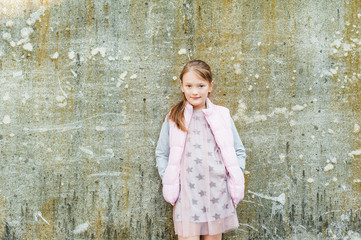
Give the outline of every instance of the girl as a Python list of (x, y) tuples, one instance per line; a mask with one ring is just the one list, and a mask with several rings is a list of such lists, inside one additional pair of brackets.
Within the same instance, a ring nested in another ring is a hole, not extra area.
[(222, 233), (239, 227), (236, 211), (236, 206), (244, 197), (244, 177), (243, 172), (245, 165), (245, 151), (228, 109), (214, 104), (208, 98), (213, 88), (212, 74), (209, 65), (200, 60), (192, 60), (185, 65), (180, 75), (180, 81), (183, 99), (179, 103), (172, 107), (163, 124), (156, 149), (157, 167), (163, 183), (163, 195), (166, 201), (174, 206), (173, 211), (174, 228), (179, 239), (199, 239), (202, 234), (205, 240), (222, 239)]

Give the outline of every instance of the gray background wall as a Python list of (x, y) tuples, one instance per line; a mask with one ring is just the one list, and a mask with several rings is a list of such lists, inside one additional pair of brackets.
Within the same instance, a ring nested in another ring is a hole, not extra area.
[(147, 1), (114, 0), (10, 1), (0, 0), (0, 145), (0, 236), (4, 239), (174, 239), (171, 206), (162, 200), (160, 179), (155, 168), (154, 151), (163, 117), (180, 96), (178, 76), (187, 59), (204, 59), (213, 67), (216, 88), (212, 100), (230, 109), (247, 151), (246, 183), (247, 189), (245, 200), (238, 206), (239, 229), (225, 235), (223, 239), (361, 239), (361, 137), (360, 133), (361, 87), (360, 47), (361, 43), (361, 2), (348, 0), (300, 1), (271, 0), (267, 1), (175, 1), (171, 0)]

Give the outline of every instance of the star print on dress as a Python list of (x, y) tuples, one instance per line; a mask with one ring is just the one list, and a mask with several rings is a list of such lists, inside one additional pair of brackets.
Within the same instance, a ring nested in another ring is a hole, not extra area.
[(229, 208), (229, 204), (224, 204), (223, 207), (224, 211), (225, 210)]
[(216, 183), (212, 182), (210, 182), (210, 188), (215, 187), (216, 187)]
[(220, 198), (212, 198), (211, 200), (212, 204), (218, 203), (219, 199)]
[(189, 183), (189, 188), (194, 189), (195, 188), (195, 184)]
[(192, 172), (193, 168), (189, 167), (185, 170), (189, 173)]
[(204, 175), (202, 175), (200, 174), (195, 177), (199, 180), (203, 180), (204, 179)]
[(202, 190), (199, 192), (198, 192), (201, 197), (205, 196), (206, 194), (206, 192)]
[(197, 157), (194, 161), (197, 163), (195, 164), (201, 164), (202, 163), (202, 159), (198, 158)]
[(206, 207), (205, 206), (201, 209), (203, 212), (204, 213), (208, 212), (207, 211)]
[(199, 130), (195, 130), (192, 132), (196, 135), (200, 135), (200, 131)]
[(213, 153), (212, 152), (208, 152), (208, 156), (213, 156)]
[(220, 218), (220, 214), (216, 214), (212, 217), (216, 220), (218, 220)]
[(193, 220), (195, 221), (199, 221), (199, 216), (198, 215), (194, 215), (193, 217), (192, 215)]
[(193, 205), (197, 205), (198, 204), (198, 200), (192, 199), (192, 203)]
[(191, 157), (192, 153), (191, 152), (187, 152), (186, 155), (186, 157), (189, 157), (187, 158)]
[(193, 145), (195, 148), (196, 150), (197, 148), (200, 149), (201, 149), (201, 145), (199, 144), (195, 144)]

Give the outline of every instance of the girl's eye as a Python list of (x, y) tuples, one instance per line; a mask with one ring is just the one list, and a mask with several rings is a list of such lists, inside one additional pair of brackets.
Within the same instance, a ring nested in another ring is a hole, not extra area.
[(190, 85), (186, 85), (186, 87), (190, 88), (192, 86)]
[(200, 85), (201, 88), (205, 87), (205, 85)]

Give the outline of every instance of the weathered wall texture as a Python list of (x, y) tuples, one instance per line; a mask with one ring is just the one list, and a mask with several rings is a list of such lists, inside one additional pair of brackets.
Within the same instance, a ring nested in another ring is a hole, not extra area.
[(348, 0), (298, 1), (271, 0), (267, 1), (193, 1), (77, 0), (29, 1), (1, 0), (0, 30), (0, 145), (0, 236), (4, 239), (174, 239), (171, 207), (162, 200), (160, 180), (155, 167), (154, 149), (166, 110), (180, 98), (177, 77), (184, 63), (190, 58), (204, 59), (213, 67), (215, 78), (214, 102), (230, 108), (247, 151), (247, 196), (237, 209), (241, 228), (225, 235), (224, 239), (361, 239), (361, 64), (361, 2)]

